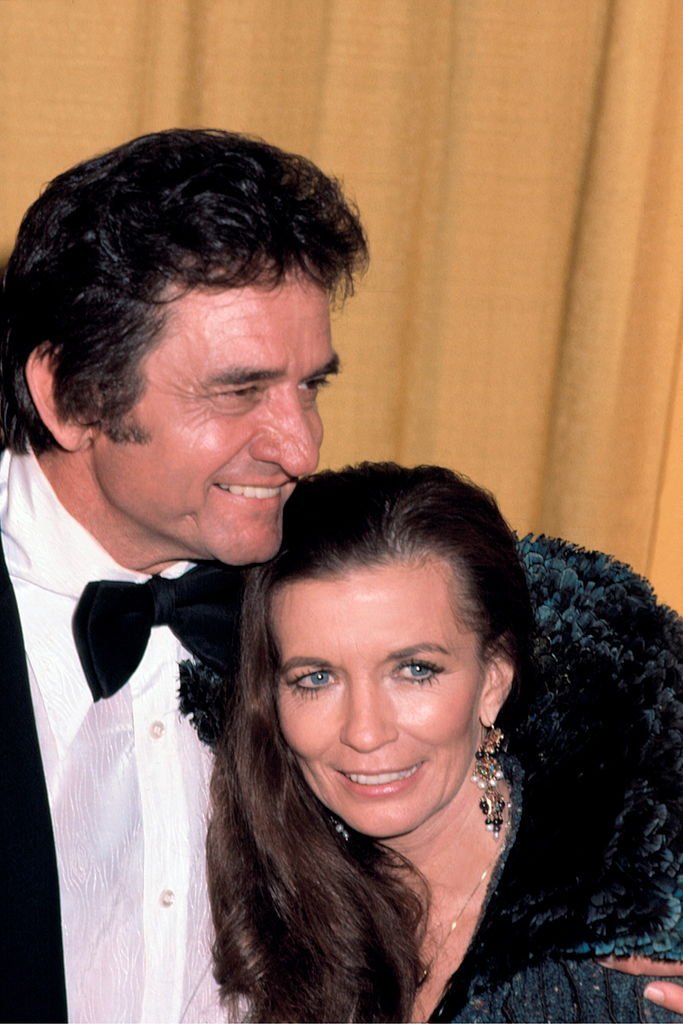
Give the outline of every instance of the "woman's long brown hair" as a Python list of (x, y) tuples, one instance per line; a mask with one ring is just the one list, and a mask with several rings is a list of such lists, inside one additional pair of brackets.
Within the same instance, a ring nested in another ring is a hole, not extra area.
[(252, 1021), (408, 1021), (424, 971), (420, 955), (428, 905), (427, 886), (412, 866), (381, 843), (344, 828), (311, 793), (280, 731), (277, 710), (278, 651), (268, 622), (274, 590), (295, 579), (339, 576), (353, 567), (438, 556), (452, 565), (464, 594), (458, 610), (480, 637), (482, 657), (503, 649), (521, 669), (532, 619), (528, 596), (513, 537), (490, 495), (449, 471), (432, 466), (406, 470), (392, 464), (365, 464), (339, 473), (323, 473), (300, 484), (285, 510), (284, 546), (272, 563), (249, 570), (242, 616), (240, 673), (229, 694), (225, 731), (216, 753), (208, 847), (209, 885), (216, 931), (215, 972), (223, 997), (236, 1014), (245, 1010)]

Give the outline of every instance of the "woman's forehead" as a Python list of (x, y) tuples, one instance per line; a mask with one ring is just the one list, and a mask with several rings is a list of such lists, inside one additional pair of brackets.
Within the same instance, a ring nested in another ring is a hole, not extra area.
[(427, 600), (435, 613), (439, 604), (442, 615), (446, 606), (450, 615), (459, 622), (470, 617), (466, 614), (468, 604), (464, 582), (458, 570), (446, 559), (430, 553), (425, 555), (389, 557), (372, 561), (356, 561), (330, 571), (319, 571), (279, 581), (271, 596), (271, 618), (280, 618), (284, 609), (293, 605), (324, 603), (326, 611), (334, 611), (335, 605), (347, 599), (350, 593), (361, 599), (375, 594), (386, 599), (403, 596), (407, 598), (405, 608), (410, 608), (410, 597)]

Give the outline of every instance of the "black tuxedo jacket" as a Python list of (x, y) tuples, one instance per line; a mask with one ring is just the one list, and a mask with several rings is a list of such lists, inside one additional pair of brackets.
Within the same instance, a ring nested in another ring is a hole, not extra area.
[(0, 1022), (64, 1022), (67, 1018), (57, 867), (50, 812), (29, 686), (23, 640), (15, 597), (8, 575), (0, 536), (0, 903), (3, 919), (0, 931)]
[[(8, 573), (0, 533), (0, 828), (0, 911), (3, 915), (0, 930), (0, 1022), (66, 1022), (67, 1016), (58, 876), (52, 823), (30, 691), (22, 632), (14, 592)], [(224, 678), (197, 659), (181, 665), (180, 710), (190, 717), (202, 741), (212, 746), (220, 733), (224, 700)], [(236, 658), (237, 646), (236, 634), (241, 585), (237, 576), (225, 594), (235, 610), (232, 626), (225, 626), (229, 652)]]

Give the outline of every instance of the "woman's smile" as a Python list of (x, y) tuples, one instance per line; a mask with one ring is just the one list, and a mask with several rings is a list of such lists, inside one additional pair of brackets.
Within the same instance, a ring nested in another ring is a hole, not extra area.
[(375, 800), (379, 798), (388, 798), (403, 795), (408, 788), (414, 785), (420, 774), (425, 762), (421, 761), (408, 768), (400, 770), (369, 773), (361, 773), (341, 772), (349, 789), (357, 798)]
[(392, 771), (369, 773), (363, 773), (341, 772), (354, 783), (368, 786), (372, 786), (385, 784), (397, 781), (414, 775), (420, 766), (420, 762), (409, 768), (397, 771)]

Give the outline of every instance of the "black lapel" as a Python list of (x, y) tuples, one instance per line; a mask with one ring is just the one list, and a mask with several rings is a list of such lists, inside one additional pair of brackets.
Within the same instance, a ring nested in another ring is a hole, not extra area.
[(0, 747), (0, 880), (3, 922), (0, 932), (0, 1021), (64, 1022), (67, 1016), (57, 869), (50, 813), (31, 699), (18, 611), (6, 567), (0, 538)]

